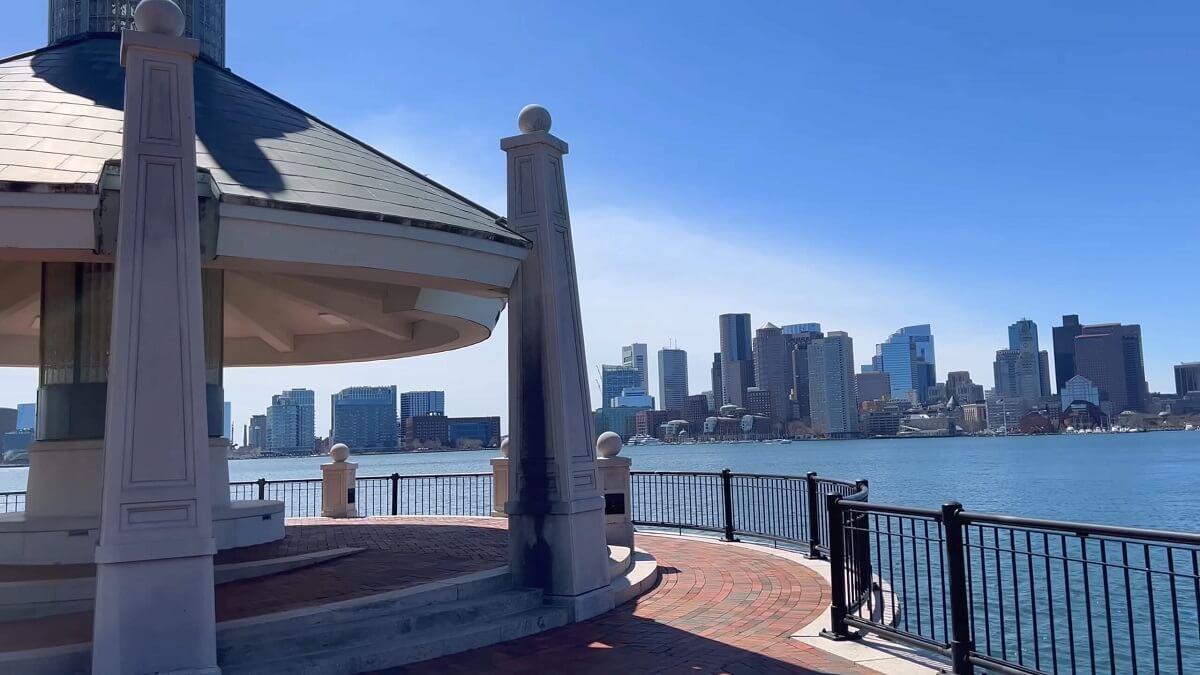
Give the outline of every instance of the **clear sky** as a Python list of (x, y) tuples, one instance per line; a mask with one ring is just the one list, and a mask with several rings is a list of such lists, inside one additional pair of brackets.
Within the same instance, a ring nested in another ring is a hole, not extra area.
[[(228, 64), (234, 71), (496, 210), (504, 211), (504, 165), (497, 139), (515, 132), (515, 114), (524, 103), (541, 102), (554, 114), (554, 132), (572, 145), (567, 166), (589, 365), (617, 362), (624, 342), (648, 342), (652, 353), (672, 339), (689, 352), (692, 393), (710, 388), (708, 369), (718, 344), (717, 314), (745, 310), (757, 325), (814, 321), (854, 337), (857, 362), (868, 362), (874, 345), (903, 324), (932, 323), (937, 342), (938, 376), (963, 368), (989, 387), (994, 351), (1007, 345), (1006, 325), (1026, 316), (1037, 321), (1045, 349), (1061, 313), (1077, 313), (1085, 323), (1141, 323), (1151, 390), (1173, 390), (1171, 365), (1200, 356), (1200, 5), (1193, 2), (759, 2), (449, 2), (229, 0)], [(353, 384), (396, 384), (402, 389), (443, 388), (451, 415), (506, 414), (504, 322), (491, 341), (460, 352), (369, 365), (228, 371), (225, 382), (238, 428), (279, 389), (306, 385), (318, 390), (318, 431), (328, 428), (328, 394)], [(4, 0), (0, 54), (35, 49), (45, 44), (45, 0)], [(32, 371), (0, 370), (0, 406), (34, 399)]]

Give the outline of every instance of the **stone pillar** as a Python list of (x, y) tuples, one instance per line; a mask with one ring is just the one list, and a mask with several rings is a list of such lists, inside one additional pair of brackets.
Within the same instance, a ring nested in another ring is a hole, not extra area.
[(549, 601), (569, 608), (575, 621), (610, 610), (614, 603), (608, 580), (603, 508), (597, 473), (574, 257), (562, 164), (567, 144), (549, 133), (551, 115), (541, 106), (527, 106), (519, 115), (520, 135), (503, 139), (500, 147), (507, 153), (508, 225), (533, 243), (532, 250), (517, 273), (509, 304), (510, 486), (508, 504), (510, 565), (516, 586), (541, 587)]
[(491, 459), (490, 463), (493, 470), (493, 503), (491, 517), (506, 517), (506, 505), (508, 500), (509, 486), (509, 441), (506, 437), (500, 442), (501, 457)]
[(357, 464), (346, 461), (350, 454), (348, 446), (339, 442), (330, 448), (329, 454), (333, 462), (322, 465), (322, 517), (337, 518), (357, 517), (355, 488)]
[(126, 69), (120, 217), (115, 259), (111, 353), (104, 451), (100, 542), (96, 550), (97, 582), (93, 636), (93, 673), (219, 673), (216, 655), (209, 447), (206, 430), (205, 367), (197, 195), (193, 69), (199, 46), (196, 40), (181, 37), (185, 15), (171, 0), (142, 0), (135, 13), (136, 30), (122, 35), (121, 60)]
[(596, 443), (598, 457), (597, 462), (601, 485), (605, 501), (605, 532), (607, 544), (626, 547), (632, 549), (634, 545), (634, 533), (631, 515), (631, 479), (630, 474), (631, 462), (630, 458), (618, 456), (622, 446), (621, 437), (613, 431), (602, 433)]

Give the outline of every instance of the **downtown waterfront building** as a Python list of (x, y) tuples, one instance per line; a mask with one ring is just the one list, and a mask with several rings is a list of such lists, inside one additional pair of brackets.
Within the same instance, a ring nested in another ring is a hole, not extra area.
[(400, 419), (404, 421), (412, 417), (421, 417), (433, 414), (445, 414), (445, 392), (440, 390), (428, 390), (426, 391), (409, 391), (400, 393)]
[(266, 413), (267, 429), (266, 450), (274, 454), (311, 454), (314, 448), (315, 432), (315, 394), (311, 389), (294, 388), (273, 396)]
[(331, 396), (331, 410), (332, 420), (331, 443), (345, 443), (352, 451), (367, 450), (391, 450), (397, 448), (397, 398), (395, 385), (385, 386), (359, 386), (347, 388)]
[(1149, 392), (1145, 376), (1140, 325), (1107, 324), (1085, 325), (1081, 334), (1075, 338), (1075, 372), (1087, 378), (1100, 390), (1102, 399), (1110, 401), (1115, 414), (1128, 410), (1136, 412), (1147, 412), (1149, 408)]
[(1184, 363), (1174, 366), (1174, 372), (1176, 391), (1177, 397), (1182, 398), (1190, 392), (1200, 392), (1200, 362), (1192, 362), (1188, 363)]
[(721, 373), (722, 391), (720, 405), (731, 404), (743, 406), (746, 389), (755, 385), (750, 320), (750, 314), (740, 314), (722, 314), (719, 318)]
[(814, 432), (836, 438), (846, 438), (854, 436), (858, 431), (859, 417), (857, 409), (857, 395), (855, 389), (853, 342), (847, 333), (840, 331), (832, 331), (823, 338), (812, 341), (808, 347), (809, 378), (812, 425)]
[(1078, 315), (1062, 315), (1063, 326), (1052, 327), (1056, 391), (1061, 392), (1066, 383), (1076, 374), (1075, 359), (1075, 340), (1082, 332), (1083, 328), (1080, 323)]
[[(785, 422), (792, 418), (792, 404), (790, 396), (793, 382), (792, 362), (787, 347), (786, 337), (780, 328), (769, 322), (756, 331), (753, 343), (753, 354), (756, 387), (769, 393), (769, 405), (766, 411), (761, 414), (779, 422)], [(752, 407), (746, 403), (748, 411)]]
[(659, 404), (663, 410), (682, 410), (688, 395), (689, 388), (687, 364), (687, 352), (681, 349), (673, 348), (663, 348), (658, 351)]
[(633, 343), (633, 344), (622, 347), (622, 365), (626, 367), (632, 367), (639, 371), (641, 377), (640, 381), (636, 386), (649, 390), (648, 373), (648, 364), (647, 345), (643, 343)]
[(895, 332), (883, 343), (877, 345), (876, 354), (872, 361), (874, 371), (888, 373), (890, 380), (892, 399), (907, 399), (915, 403), (925, 403), (928, 387), (936, 383), (936, 366), (934, 340), (929, 323), (904, 327)]
[(633, 366), (601, 365), (601, 408), (614, 407), (612, 401), (621, 395), (625, 389), (637, 389), (645, 393), (645, 389), (640, 383), (642, 379), (642, 373)]
[(812, 341), (824, 337), (819, 323), (792, 324), (782, 327), (786, 342), (786, 346), (792, 378), (791, 387), (793, 412), (791, 417), (804, 421), (809, 421), (811, 416), (808, 357), (808, 347)]

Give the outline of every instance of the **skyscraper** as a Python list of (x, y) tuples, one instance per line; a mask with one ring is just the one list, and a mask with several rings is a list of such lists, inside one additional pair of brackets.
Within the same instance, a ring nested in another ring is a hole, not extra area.
[(858, 402), (886, 399), (890, 397), (890, 381), (888, 373), (871, 371), (873, 372), (863, 372), (855, 374), (857, 398)]
[(231, 402), (223, 402), (223, 432), (222, 436), (228, 440), (232, 440), (234, 437), (233, 431)]
[(959, 405), (963, 405), (983, 402), (985, 398), (983, 386), (973, 383), (969, 371), (950, 371), (947, 376), (946, 386), (947, 396), (953, 396)]
[(1112, 402), (1114, 413), (1126, 411), (1147, 412), (1149, 405), (1148, 387), (1145, 378), (1140, 325), (1114, 324), (1083, 325), (1082, 333), (1074, 339), (1075, 372), (1091, 381), (1100, 391), (1102, 397)]
[(22, 403), (17, 405), (17, 411), (16, 430), (36, 429), (36, 413), (37, 407), (36, 403)]
[(266, 415), (254, 415), (250, 417), (246, 441), (248, 447), (255, 448), (262, 450), (267, 448), (267, 425), (268, 423)]
[(1062, 315), (1063, 325), (1052, 327), (1056, 391), (1060, 393), (1067, 382), (1076, 374), (1075, 357), (1075, 338), (1083, 332), (1078, 315)]
[(610, 408), (612, 399), (620, 396), (625, 389), (645, 389), (640, 385), (642, 374), (633, 366), (602, 365), (601, 374), (601, 408)]
[(273, 396), (271, 404), (267, 411), (267, 451), (283, 454), (307, 454), (312, 452), (315, 435), (315, 393), (310, 389), (294, 388)]
[(813, 430), (818, 433), (841, 438), (853, 436), (858, 430), (857, 395), (855, 389), (853, 345), (852, 340), (844, 331), (833, 331), (823, 338), (812, 341), (808, 347), (809, 379)]
[(688, 394), (687, 352), (681, 349), (663, 348), (658, 351), (659, 403), (662, 410), (672, 410), (681, 411)]
[(719, 316), (721, 355), (721, 378), (723, 387), (722, 404), (730, 403), (743, 406), (745, 389), (755, 385), (750, 323), (751, 318), (749, 314), (724, 314)]
[(353, 450), (388, 450), (397, 448), (397, 401), (395, 385), (385, 386), (362, 386), (346, 388), (331, 396), (332, 432), (331, 442), (344, 443)]
[(787, 342), (781, 329), (769, 322), (756, 331), (753, 343), (753, 355), (755, 371), (755, 381), (758, 389), (770, 392), (770, 410), (768, 416), (776, 421), (785, 422), (792, 418), (791, 411), (790, 393), (793, 383), (792, 363), (787, 350)]
[(1174, 371), (1177, 396), (1182, 397), (1193, 391), (1200, 391), (1200, 362), (1191, 362), (1189, 363), (1184, 363), (1174, 366)]
[(718, 410), (723, 403), (722, 361), (720, 351), (714, 354), (713, 362), (711, 367), (712, 401), (709, 409)]
[(648, 366), (647, 345), (643, 343), (633, 343), (633, 344), (622, 347), (622, 365), (628, 367), (632, 367), (638, 370), (641, 376), (641, 380), (637, 386), (649, 391), (648, 378)]
[(793, 417), (807, 422), (811, 419), (808, 356), (808, 346), (814, 340), (824, 337), (817, 323), (791, 324), (783, 327), (792, 377), (791, 390), (793, 409)]
[(411, 417), (421, 417), (433, 414), (445, 415), (445, 391), (433, 390), (427, 391), (412, 391), (400, 393), (400, 419), (403, 424)]
[(1027, 383), (1028, 391), (1021, 395), (1031, 401), (1053, 395), (1050, 387), (1048, 354), (1039, 348), (1038, 330), (1036, 323), (1028, 319), (1021, 319), (1008, 327), (1009, 349), (1021, 352), (1019, 367), (1023, 381), (1030, 378), (1036, 381), (1036, 387), (1031, 383)]
[(934, 341), (929, 324), (902, 327), (876, 348), (876, 357), (872, 360), (876, 371), (886, 372), (890, 378), (892, 399), (906, 399), (921, 403), (925, 402), (928, 387), (936, 382), (936, 371)]

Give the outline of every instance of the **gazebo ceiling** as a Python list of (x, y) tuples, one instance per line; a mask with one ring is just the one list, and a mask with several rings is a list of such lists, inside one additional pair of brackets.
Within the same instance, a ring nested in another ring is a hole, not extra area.
[[(231, 366), (347, 362), (444, 351), (484, 340), (494, 326), (529, 242), (506, 227), (502, 218), (229, 72), (203, 60), (195, 65), (198, 160), (205, 267), (225, 269), (225, 364)], [(37, 366), (41, 261), (109, 262), (119, 193), (124, 70), (119, 63), (119, 39), (102, 36), (57, 45), (0, 61), (0, 365)]]

